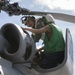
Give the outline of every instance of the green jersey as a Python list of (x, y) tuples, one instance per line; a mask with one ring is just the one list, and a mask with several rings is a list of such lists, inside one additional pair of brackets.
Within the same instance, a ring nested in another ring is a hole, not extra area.
[(45, 47), (44, 45), (44, 49), (45, 53), (50, 53), (48, 52), (52, 53), (60, 51), (63, 51), (65, 46), (64, 40), (62, 32), (62, 30), (57, 26), (52, 23), (50, 24), (49, 24), (52, 28), (53, 32), (52, 36), (49, 40), (46, 33), (45, 35), (44, 42)]

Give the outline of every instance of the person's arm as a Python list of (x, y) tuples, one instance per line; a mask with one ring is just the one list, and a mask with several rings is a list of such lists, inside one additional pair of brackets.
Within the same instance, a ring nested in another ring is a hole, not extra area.
[(48, 25), (44, 27), (39, 29), (29, 28), (24, 28), (24, 30), (27, 30), (31, 32), (36, 34), (43, 33), (47, 31), (49, 30), (47, 29), (51, 30), (49, 28), (51, 27)]
[(28, 28), (24, 28), (24, 29), (36, 34), (42, 33), (47, 31), (45, 30), (47, 29), (42, 28), (40, 29)]

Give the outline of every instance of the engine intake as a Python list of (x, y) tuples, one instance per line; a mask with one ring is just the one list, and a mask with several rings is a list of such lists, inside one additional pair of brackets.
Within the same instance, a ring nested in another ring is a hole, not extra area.
[(32, 38), (33, 37), (29, 37), (31, 36), (25, 31), (25, 33), (21, 28), (21, 27), (15, 24), (9, 23), (6, 24), (1, 27), (1, 32), (3, 37), (7, 40), (9, 44), (6, 44), (5, 48), (4, 49), (4, 58), (5, 58), (13, 62), (13, 63), (26, 62), (31, 61), (31, 58), (32, 60), (36, 52), (35, 49), (35, 44)]

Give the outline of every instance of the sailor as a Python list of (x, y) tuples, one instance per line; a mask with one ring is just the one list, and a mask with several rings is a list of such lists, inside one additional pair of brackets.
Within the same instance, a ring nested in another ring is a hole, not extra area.
[[(36, 20), (34, 16), (25, 16), (21, 18), (23, 24), (24, 22), (25, 26), (31, 27), (37, 29), (39, 29), (43, 27), (44, 26), (42, 18), (37, 18)], [(43, 38), (44, 33), (40, 33), (36, 34), (32, 33), (32, 36), (36, 44), (37, 41), (38, 43), (40, 39), (44, 39)], [(27, 25), (28, 20), (29, 21), (31, 22), (33, 26), (29, 25)], [(22, 29), (23, 29), (23, 28), (22, 27)]]
[(30, 18), (26, 20), (25, 24), (29, 27), (32, 27), (30, 28), (24, 28), (22, 29), (27, 30), (35, 34), (38, 34), (45, 33), (44, 39), (43, 40), (44, 46), (39, 49), (38, 48), (38, 52), (42, 50), (44, 50), (44, 53), (42, 54), (42, 58), (38, 63), (38, 65), (42, 68), (47, 69), (52, 68), (63, 62), (64, 56), (64, 52), (65, 48), (64, 50), (65, 44), (64, 39), (62, 31), (55, 23), (55, 21), (52, 15), (51, 14), (47, 14), (47, 15), (42, 16), (42, 18), (44, 25), (42, 28), (38, 29), (35, 28), (35, 17), (32, 17), (33, 19)]

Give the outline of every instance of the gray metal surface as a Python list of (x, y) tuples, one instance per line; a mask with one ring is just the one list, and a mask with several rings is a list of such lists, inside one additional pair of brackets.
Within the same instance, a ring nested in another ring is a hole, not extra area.
[[(14, 24), (9, 23), (5, 24), (5, 26), (3, 26), (1, 30), (2, 32), (0, 41), (2, 38), (3, 40), (2, 35), (4, 38), (5, 39), (9, 42), (8, 45), (8, 47), (10, 47), (10, 44), (11, 46), (14, 44), (11, 44), (12, 41), (14, 42), (17, 41), (22, 41), (17, 43), (19, 43), (19, 47), (15, 50), (16, 48), (14, 49), (12, 48), (7, 48), (6, 52), (7, 52), (9, 53), (5, 53), (5, 52), (5, 48), (1, 54), (0, 61), (0, 71), (2, 75), (11, 75), (9, 74), (14, 75), (73, 75), (73, 47), (72, 38), (70, 32), (70, 30), (68, 29), (66, 29), (66, 38), (65, 42), (66, 40), (65, 45), (65, 57), (63, 62), (56, 67), (48, 69), (44, 69), (40, 67), (37, 65), (32, 66), (32, 60), (34, 57), (36, 52), (35, 48), (36, 48), (33, 40), (27, 33), (25, 36), (25, 31), (24, 33), (21, 28)], [(33, 46), (30, 50), (29, 46), (30, 48), (29, 44), (28, 46), (26, 45), (28, 48), (23, 47), (28, 43), (32, 46)], [(11, 31), (10, 33), (12, 32), (12, 34), (9, 34), (8, 30), (9, 32), (10, 30), (14, 30), (15, 31)], [(25, 56), (26, 55), (27, 57), (27, 61), (26, 62)], [(13, 41), (14, 38), (15, 38), (15, 41)], [(14, 37), (12, 37), (10, 36), (13, 36), (14, 34)], [(13, 34), (13, 32), (14, 32), (16, 33)], [(26, 37), (26, 35), (27, 35), (29, 36)], [(25, 43), (25, 44), (23, 43), (24, 41)], [(27, 50), (29, 52), (26, 52)], [(30, 54), (27, 53), (31, 52), (30, 53)], [(18, 33), (18, 38), (17, 36)], [(14, 51), (11, 50), (14, 50), (16, 51)], [(12, 51), (13, 52), (9, 52), (11, 51)], [(25, 49), (26, 51), (24, 51)], [(29, 55), (28, 57), (27, 55)], [(11, 42), (10, 41), (11, 39)], [(22, 59), (24, 60), (21, 60)]]

